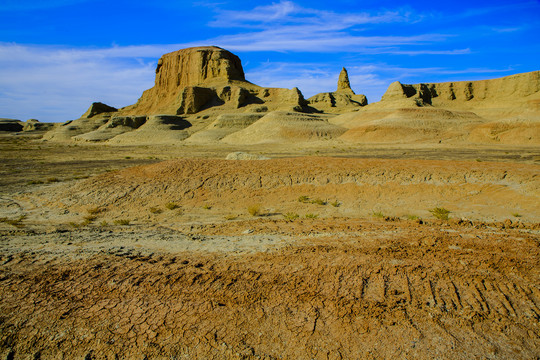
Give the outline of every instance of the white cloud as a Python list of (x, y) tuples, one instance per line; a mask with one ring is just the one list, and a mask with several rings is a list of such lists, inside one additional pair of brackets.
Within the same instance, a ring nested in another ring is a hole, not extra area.
[(24, 46), (13, 44), (0, 44), (0, 117), (18, 118), (24, 120), (30, 118), (37, 118), (43, 121), (64, 121), (75, 118), (82, 114), (93, 101), (101, 101), (113, 106), (125, 106), (135, 102), (143, 90), (153, 86), (155, 59), (161, 55), (164, 49), (160, 50), (155, 47), (135, 47), (100, 49), (64, 49), (56, 47), (34, 46)]
[(302, 7), (290, 1), (281, 1), (278, 3), (273, 3), (270, 5), (259, 6), (249, 10), (218, 10), (216, 19), (208, 24), (217, 27), (226, 27), (263, 28), (267, 29), (279, 26), (308, 25), (315, 25), (320, 26), (324, 29), (345, 29), (359, 25), (368, 24), (406, 22), (415, 21), (422, 16), (414, 15), (409, 11), (404, 10), (396, 11), (387, 11), (374, 14), (364, 12), (342, 13), (336, 13), (331, 11), (314, 9)]
[(211, 26), (229, 29), (239, 28), (248, 30), (233, 34), (222, 36), (208, 40), (224, 48), (237, 51), (320, 52), (341, 52), (375, 54), (421, 55), (426, 54), (443, 54), (447, 55), (468, 53), (468, 49), (445, 49), (436, 51), (425, 47), (441, 44), (452, 35), (433, 33), (424, 33), (412, 35), (399, 35), (390, 33), (384, 36), (368, 35), (364, 26), (371, 28), (388, 24), (420, 22), (425, 16), (403, 7), (394, 11), (385, 11), (376, 13), (358, 12), (338, 13), (330, 11), (302, 7), (291, 1), (281, 1), (270, 5), (259, 6), (249, 10), (216, 10), (216, 18), (208, 24)]
[[(235, 52), (247, 52), (262, 51), (308, 53), (360, 54), (431, 55), (460, 55), (470, 53), (469, 49), (443, 48), (450, 35), (434, 33), (406, 35), (369, 35), (362, 26), (374, 28), (382, 24), (409, 23), (421, 20), (423, 15), (404, 9), (374, 13), (359, 12), (339, 13), (302, 7), (290, 1), (281, 1), (267, 6), (259, 6), (247, 11), (234, 11), (216, 10), (216, 17), (211, 26), (228, 28), (229, 34), (209, 39), (180, 44), (125, 46), (113, 46), (106, 48), (68, 48), (56, 46), (36, 46), (0, 43), (0, 117), (11, 117), (23, 119), (34, 117), (44, 121), (63, 121), (78, 117), (94, 101), (100, 101), (118, 107), (133, 104), (144, 90), (153, 86), (155, 62), (162, 54), (191, 46), (216, 45)], [(334, 91), (340, 68), (318, 63), (303, 64), (273, 63), (246, 70), (248, 79), (263, 86), (282, 87), (299, 87), (307, 97), (319, 92)], [(366, 94), (371, 101), (377, 100), (388, 85), (387, 78), (379, 75), (373, 69), (359, 68), (349, 74), (355, 91)], [(82, 0), (57, 0), (47, 4), (56, 6)], [(30, 2), (27, 6), (38, 6), (38, 2)], [(235, 33), (229, 31), (235, 28), (242, 29)]]

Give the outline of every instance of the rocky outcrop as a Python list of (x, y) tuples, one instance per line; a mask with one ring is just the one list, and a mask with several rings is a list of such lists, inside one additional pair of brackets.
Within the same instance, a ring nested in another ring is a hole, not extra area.
[(529, 96), (540, 93), (540, 71), (534, 72), (524, 73), (491, 80), (468, 81), (437, 83), (403, 84), (397, 81), (391, 84), (383, 96), (381, 101), (389, 101), (407, 99), (413, 99), (420, 105), (430, 104), (431, 105), (448, 105), (469, 102), (476, 103), (480, 102), (499, 101), (517, 101), (521, 102)]
[(159, 94), (163, 94), (174, 92), (178, 89), (217, 81), (221, 83), (234, 80), (245, 81), (244, 71), (241, 64), (241, 60), (235, 55), (228, 51), (214, 46), (208, 47), (198, 47), (183, 49), (163, 55), (159, 60), (156, 70), (155, 87), (155, 91)]
[(353, 95), (355, 94), (350, 85), (349, 79), (348, 77), (348, 73), (345, 67), (343, 67), (340, 73), (338, 80), (337, 88), (337, 92), (340, 92), (349, 93)]
[(73, 140), (80, 141), (94, 142), (99, 141), (104, 141), (112, 138), (118, 135), (135, 130), (141, 126), (146, 122), (147, 118), (146, 116), (114, 116), (106, 123), (93, 131), (79, 135), (73, 136)]
[(231, 134), (223, 138), (222, 142), (235, 145), (249, 145), (267, 143), (286, 143), (325, 140), (336, 138), (343, 134), (347, 129), (330, 123), (328, 120), (332, 115), (320, 114), (308, 114), (295, 112), (275, 111), (269, 113), (249, 126), (241, 130)]
[(23, 131), (47, 131), (52, 129), (58, 124), (54, 123), (43, 123), (36, 119), (30, 119), (25, 122), (23, 127)]
[(94, 102), (89, 108), (81, 117), (84, 118), (91, 118), (97, 115), (105, 113), (110, 113), (115, 112), (118, 110), (115, 108), (100, 102)]
[(139, 115), (160, 114), (183, 115), (194, 114), (210, 108), (217, 107), (221, 110), (233, 110), (252, 105), (271, 103), (271, 108), (287, 107), (293, 109), (301, 110), (306, 103), (298, 89), (281, 89), (263, 88), (246, 81), (240, 58), (226, 50), (213, 47), (200, 47), (185, 49), (163, 55), (158, 64), (156, 71), (155, 86), (145, 91), (136, 104), (121, 109), (122, 114)]
[(22, 131), (24, 126), (22, 121), (15, 119), (11, 119), (4, 118), (0, 119), (0, 131), (13, 132), (15, 132)]
[(193, 125), (188, 121), (180, 116), (161, 114), (148, 116), (145, 122), (138, 128), (118, 135), (110, 139), (108, 143), (121, 144), (174, 144), (186, 139), (190, 136), (188, 129)]
[(330, 92), (320, 93), (311, 97), (307, 100), (309, 105), (310, 106), (322, 112), (340, 112), (367, 105), (367, 99), (365, 95), (356, 95), (350, 85), (347, 70), (343, 67), (339, 76), (337, 86), (337, 90), (334, 92)]

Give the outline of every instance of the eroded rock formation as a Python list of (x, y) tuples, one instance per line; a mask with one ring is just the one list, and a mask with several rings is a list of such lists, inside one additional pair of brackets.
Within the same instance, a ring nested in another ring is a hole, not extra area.
[(531, 72), (513, 75), (501, 78), (488, 80), (435, 83), (403, 84), (397, 81), (391, 84), (382, 98), (382, 101), (389, 101), (409, 98), (414, 99), (423, 104), (436, 105), (448, 105), (469, 102), (473, 104), (480, 102), (484, 103), (492, 101), (517, 101), (521, 102), (531, 95), (537, 95), (540, 91), (540, 71)]
[(306, 103), (298, 88), (291, 89), (263, 88), (246, 81), (240, 58), (226, 50), (212, 46), (184, 49), (163, 55), (158, 62), (154, 87), (145, 91), (136, 104), (121, 109), (122, 114), (164, 114), (179, 115), (194, 114), (206, 109), (214, 107), (232, 110), (256, 104), (266, 104), (272, 109), (284, 107), (301, 109)]
[(341, 112), (345, 109), (350, 109), (367, 105), (367, 99), (365, 95), (356, 95), (350, 85), (347, 70), (343, 67), (339, 76), (337, 84), (337, 90), (334, 92), (330, 92), (320, 93), (309, 98), (308, 102), (311, 107), (323, 112)]

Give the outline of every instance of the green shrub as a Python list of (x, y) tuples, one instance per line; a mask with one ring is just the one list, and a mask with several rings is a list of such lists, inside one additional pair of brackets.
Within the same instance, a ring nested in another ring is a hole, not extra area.
[(26, 215), (22, 215), (15, 219), (10, 219), (6, 217), (4, 217), (0, 218), (0, 222), (1, 222), (14, 226), (19, 227), (23, 227), (22, 221), (26, 218)]
[(150, 207), (149, 210), (152, 214), (157, 214), (162, 213), (162, 210), (160, 208), (156, 207)]
[(409, 215), (411, 214), (407, 215), (406, 214), (406, 218), (409, 220), (418, 220), (419, 218), (419, 217), (415, 215)]
[(206, 204), (201, 207), (206, 210), (210, 210), (212, 207), (210, 205)]
[(130, 220), (128, 219), (117, 219), (119, 220), (115, 220), (114, 223), (118, 225), (128, 225), (130, 224)]
[(309, 197), (304, 195), (303, 195), (299, 197), (298, 200), (298, 201), (302, 203), (306, 203), (309, 202)]
[(285, 220), (288, 221), (294, 221), (294, 220), (299, 218), (299, 215), (296, 213), (288, 212), (290, 213), (283, 214)]
[(41, 180), (31, 180), (26, 184), (30, 185), (37, 184), (42, 184), (45, 182)]
[(179, 205), (173, 202), (168, 202), (170, 203), (165, 204), (165, 206), (167, 209), (172, 210), (179, 208)]
[(385, 218), (386, 216), (380, 211), (374, 211), (373, 213), (372, 211), (372, 216), (376, 217), (377, 218)]
[(326, 205), (327, 203), (327, 202), (319, 198), (315, 199), (310, 202), (313, 204), (322, 205)]
[(342, 204), (337, 200), (334, 201), (330, 203), (333, 207), (338, 207)]
[(309, 213), (305, 215), (305, 218), (308, 219), (316, 219), (318, 216), (318, 214)]
[(428, 211), (436, 218), (442, 220), (448, 220), (449, 218), (449, 214), (452, 212), (447, 209), (439, 207), (437, 207), (430, 210)]
[(253, 216), (259, 216), (261, 213), (261, 205), (257, 204), (253, 204), (248, 207), (248, 213)]
[(98, 207), (94, 207), (86, 210), (89, 215), (96, 215), (105, 211), (103, 208)]

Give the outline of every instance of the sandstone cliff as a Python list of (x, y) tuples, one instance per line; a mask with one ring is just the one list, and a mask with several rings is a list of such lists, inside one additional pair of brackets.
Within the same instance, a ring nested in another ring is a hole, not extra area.
[(432, 142), (443, 143), (447, 142), (492, 143), (524, 145), (540, 143), (540, 71), (536, 71), (490, 80), (437, 83), (403, 84), (399, 82), (391, 83), (381, 101), (367, 106), (355, 113), (344, 114), (332, 119), (332, 123), (349, 129), (341, 138), (345, 140), (356, 142), (392, 142), (403, 143)]
[(485, 108), (492, 107), (500, 107), (501, 103), (526, 103), (530, 102), (533, 107), (539, 103), (535, 101), (529, 101), (539, 98), (540, 92), (540, 71), (518, 74), (496, 79), (488, 80), (435, 83), (405, 84), (395, 82), (391, 84), (382, 98), (381, 102), (409, 99), (413, 100), (420, 106), (425, 105), (468, 108), (479, 107)]
[(271, 108), (287, 107), (300, 109), (305, 105), (305, 101), (298, 89), (269, 89), (260, 87), (245, 80), (244, 72), (240, 59), (229, 51), (212, 46), (189, 48), (163, 55), (158, 62), (154, 87), (145, 91), (136, 104), (121, 109), (121, 113), (135, 115), (166, 114), (177, 115), (198, 113), (202, 110), (215, 107), (232, 110), (254, 104), (270, 104)]

